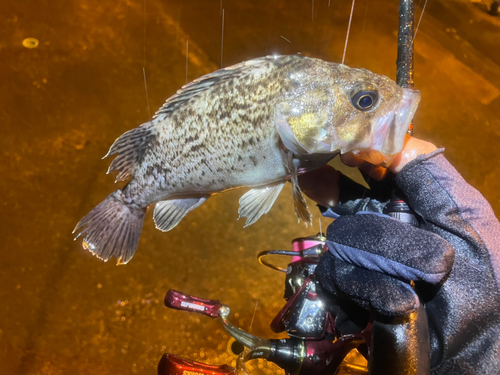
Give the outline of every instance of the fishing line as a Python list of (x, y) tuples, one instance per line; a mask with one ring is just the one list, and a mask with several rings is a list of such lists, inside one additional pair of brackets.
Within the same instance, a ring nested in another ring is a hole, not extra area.
[(249, 328), (248, 332), (250, 333), (252, 329), (253, 324), (256, 313), (256, 311), (258, 304), (258, 300), (257, 298), (256, 303), (254, 309), (254, 310), (251, 322)]
[(346, 53), (347, 46), (349, 37), (351, 24), (352, 20), (353, 13), (355, 2), (355, 0), (353, 0), (350, 15), (348, 27), (345, 44), (342, 61), (342, 64), (344, 64)]
[(147, 101), (148, 111), (150, 122), (152, 121), (150, 109), (149, 99), (148, 94), (147, 84), (146, 77), (145, 69), (143, 66), (143, 74), (145, 86), (146, 95)]
[(145, 87), (147, 103), (149, 119), (150, 123), (152, 120), (151, 116), (150, 107), (148, 93), (146, 77), (145, 69), (146, 61), (146, 0), (144, 0), (143, 5), (144, 3), (143, 12), (143, 38), (144, 36), (143, 44), (144, 48), (143, 49), (143, 75)]
[(144, 3), (143, 12), (143, 47), (144, 45), (143, 52), (143, 68), (146, 64), (146, 0), (144, 0), (143, 5)]
[(420, 25), (420, 23), (423, 17), (423, 13), (424, 14), (427, 3), (428, 0), (426, 0), (423, 7), (419, 20), (418, 24), (417, 25), (413, 39), (413, 43), (414, 43), (418, 30), (418, 29)]
[(189, 40), (186, 40), (186, 85), (188, 82), (188, 46)]
[(221, 46), (221, 69), (223, 66), (223, 51), (224, 33), (224, 16), (225, 16), (224, 12), (225, 10), (223, 8), (222, 13), (222, 29)]
[(282, 35), (279, 36), (289, 43), (293, 43), (291, 41)]

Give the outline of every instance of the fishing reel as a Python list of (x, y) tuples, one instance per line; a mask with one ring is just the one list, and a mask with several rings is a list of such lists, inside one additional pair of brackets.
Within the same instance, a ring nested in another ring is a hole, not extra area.
[[(271, 322), (271, 329), (277, 333), (286, 332), (289, 337), (282, 339), (269, 339), (258, 337), (232, 325), (228, 320), (230, 309), (219, 301), (199, 298), (173, 290), (169, 291), (165, 298), (165, 305), (170, 308), (197, 313), (219, 319), (227, 332), (240, 344), (246, 348), (237, 360), (238, 368), (246, 374), (245, 363), (253, 359), (264, 359), (274, 363), (285, 370), (286, 375), (304, 375), (309, 374), (324, 375), (343, 374), (398, 375), (428, 375), (430, 370), (429, 363), (429, 346), (427, 321), (423, 303), (411, 316), (391, 318), (372, 315), (365, 327), (354, 332), (341, 333), (336, 324), (337, 313), (340, 305), (323, 293), (314, 273), (322, 255), (327, 251), (323, 233), (315, 236), (293, 239), (293, 251), (277, 250), (264, 251), (258, 255), (259, 262), (266, 267), (286, 273), (284, 297), (287, 302)], [(239, 374), (238, 370), (228, 365), (214, 366), (188, 360), (166, 353), (159, 362), (158, 375), (215, 374)], [(400, 201), (394, 201), (394, 205), (388, 207), (388, 214), (404, 218), (408, 223), (412, 223), (410, 213)], [(266, 261), (268, 255), (292, 256), (292, 261), (285, 269)]]
[[(371, 323), (359, 333), (343, 335), (336, 329), (334, 316), (317, 280), (315, 279), (314, 272), (321, 256), (326, 251), (324, 235), (320, 233), (315, 236), (293, 239), (293, 251), (277, 250), (264, 251), (258, 255), (259, 262), (266, 267), (286, 273), (284, 297), (287, 302), (271, 323), (271, 329), (276, 333), (286, 332), (290, 338), (280, 339), (268, 339), (257, 337), (234, 326), (227, 320), (230, 309), (216, 300), (203, 299), (172, 290), (166, 294), (165, 303), (167, 307), (198, 313), (220, 320), (228, 333), (238, 342), (247, 348), (240, 357), (241, 364), (254, 359), (266, 359), (284, 369), (287, 375), (316, 374), (333, 374), (337, 372), (346, 356), (354, 349), (363, 346), (362, 353), (368, 353), (370, 345)], [(202, 369), (214, 374), (236, 374), (236, 370), (225, 366), (210, 366), (186, 360), (168, 354), (163, 356), (159, 368), (159, 375), (184, 374), (184, 370), (202, 373)], [(292, 256), (292, 261), (286, 269), (270, 263), (265, 258), (270, 255)], [(350, 373), (365, 374), (367, 370), (363, 363), (367, 361), (362, 359), (350, 368)]]

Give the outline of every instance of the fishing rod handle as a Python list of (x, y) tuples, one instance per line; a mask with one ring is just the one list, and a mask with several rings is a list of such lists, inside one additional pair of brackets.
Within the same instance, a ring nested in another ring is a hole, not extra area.
[(429, 333), (427, 317), (423, 303), (417, 310), (408, 316), (404, 317), (378, 318), (374, 320), (371, 341), (371, 351), (369, 365), (369, 375), (430, 375), (430, 356)]
[[(420, 303), (419, 308), (406, 317), (394, 317), (376, 316), (373, 323), (369, 367), (369, 375), (385, 375), (389, 374), (400, 375), (430, 375), (430, 346), (428, 320), (424, 305)], [(409, 206), (393, 192), (391, 200), (384, 209), (384, 213), (392, 217), (415, 227), (419, 227), (419, 222)]]

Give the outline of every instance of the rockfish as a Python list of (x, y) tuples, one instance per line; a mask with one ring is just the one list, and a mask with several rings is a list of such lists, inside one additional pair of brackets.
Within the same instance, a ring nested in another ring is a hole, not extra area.
[(363, 69), (353, 69), (341, 64), (296, 55), (292, 56), (270, 56), (247, 61), (206, 75), (184, 86), (161, 107), (152, 120), (123, 134), (114, 142), (106, 156), (118, 154), (109, 167), (108, 173), (118, 171), (116, 181), (131, 179), (123, 188), (112, 193), (77, 224), (74, 232), (84, 233), (83, 246), (104, 261), (115, 255), (119, 264), (127, 263), (136, 251), (147, 208), (154, 203), (154, 222), (160, 231), (170, 231), (190, 212), (216, 193), (240, 187), (251, 187), (240, 199), (239, 216), (248, 218), (245, 226), (252, 224), (269, 211), (286, 182), (291, 181), (296, 213), (300, 219), (311, 223), (311, 217), (297, 181), (297, 175), (322, 166), (339, 153), (354, 151), (366, 160), (378, 164), (387, 162), (402, 149), (405, 134), (420, 99), (419, 92), (399, 87), (390, 79)]

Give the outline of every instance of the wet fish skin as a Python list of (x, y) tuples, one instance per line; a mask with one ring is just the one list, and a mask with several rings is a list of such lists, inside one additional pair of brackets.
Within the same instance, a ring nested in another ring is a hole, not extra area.
[[(149, 145), (142, 163), (134, 172), (134, 178), (127, 187), (127, 195), (134, 197), (136, 202), (146, 205), (165, 197), (166, 191), (171, 196), (184, 196), (196, 192), (205, 192), (214, 193), (242, 186), (253, 186), (262, 185), (262, 174), (275, 176), (275, 180), (282, 179), (286, 173), (280, 152), (276, 146), (279, 140), (279, 135), (273, 125), (273, 102), (291, 88), (291, 84), (282, 78), (285, 61), (278, 65), (272, 61), (264, 60), (230, 69), (228, 77), (214, 73), (214, 83), (195, 96), (184, 94), (185, 90), (190, 94), (190, 87), (198, 85), (197, 81), (183, 89), (182, 95), (189, 98), (186, 104), (172, 109), (168, 104), (158, 111), (155, 120), (155, 136)], [(250, 67), (255, 74), (246, 74)]]
[[(136, 251), (146, 208), (156, 202), (154, 217), (157, 229), (168, 231), (177, 225), (187, 213), (201, 204), (213, 194), (234, 188), (246, 186), (254, 188), (240, 199), (240, 216), (246, 216), (248, 226), (269, 210), (287, 179), (292, 181), (295, 207), (299, 218), (310, 222), (310, 215), (297, 183), (297, 174), (320, 167), (340, 152), (370, 149), (376, 118), (389, 118), (406, 92), (389, 79), (362, 69), (352, 69), (342, 65), (299, 56), (269, 56), (245, 62), (210, 74), (185, 86), (169, 99), (151, 121), (120, 136), (111, 147), (108, 155), (118, 154), (111, 164), (108, 172), (118, 171), (117, 180), (131, 179), (124, 188), (113, 193), (79, 222), (75, 230), (86, 234), (82, 245), (104, 261), (115, 255), (119, 264), (128, 262)], [(351, 104), (352, 92), (360, 87), (375, 89), (380, 95), (376, 107), (369, 111), (360, 111)], [(388, 146), (384, 135), (385, 151), (398, 152), (398, 136)]]

